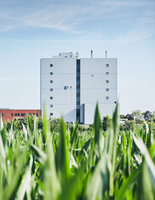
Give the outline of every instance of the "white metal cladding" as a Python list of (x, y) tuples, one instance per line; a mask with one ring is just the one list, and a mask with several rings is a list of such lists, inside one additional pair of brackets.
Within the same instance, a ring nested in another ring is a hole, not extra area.
[[(77, 58), (73, 56), (72, 57), (68, 56), (66, 58), (61, 55), (53, 58), (45, 58), (41, 59), (40, 79), (41, 95), (40, 101), (41, 105), (41, 109), (43, 109), (43, 105), (45, 106), (46, 110), (48, 116), (52, 118), (58, 118), (63, 116), (65, 121), (70, 122), (76, 121), (77, 113), (76, 107), (76, 103), (79, 99), (76, 95), (77, 91), (76, 87), (77, 81), (76, 66), (76, 62)], [(97, 102), (99, 103), (99, 107), (101, 116), (109, 115), (111, 116), (116, 104), (117, 98), (117, 58), (80, 58), (80, 122), (82, 123), (89, 124), (93, 123), (95, 107)]]
[[(85, 104), (84, 116), (83, 119), (84, 117), (84, 122), (85, 124), (89, 124), (93, 123), (94, 119), (95, 105), (96, 104)], [(114, 111), (115, 107), (115, 104), (99, 104), (99, 110), (101, 118), (102, 120), (103, 116), (109, 115), (110, 117)]]
[(111, 116), (113, 111), (116, 104), (115, 103), (117, 100), (117, 59), (115, 58), (96, 58), (90, 59), (86, 58), (82, 58), (81, 61), (81, 80), (80, 78), (81, 84), (81, 97), (80, 101), (81, 104), (85, 104), (84, 117), (83, 116), (85, 124), (89, 124), (93, 123), (94, 118), (94, 114), (95, 108), (97, 101), (99, 105), (101, 116), (105, 115), (109, 115)]
[[(96, 102), (103, 104), (113, 104), (116, 100), (116, 89), (112, 89), (111, 87), (107, 93), (106, 88), (102, 88), (104, 89), (80, 89), (82, 90), (81, 95), (82, 93), (81, 98), (82, 101), (81, 104), (85, 102), (89, 104), (96, 104)], [(108, 95), (109, 99), (107, 100), (106, 98)]]
[[(41, 59), (41, 95), (41, 109), (43, 104), (44, 105), (46, 109), (47, 115), (51, 117), (52, 118), (58, 118), (62, 116), (64, 117), (65, 121), (72, 122), (72, 121), (76, 121), (76, 72), (76, 59), (74, 58), (45, 58)], [(52, 75), (49, 73), (53, 71)]]

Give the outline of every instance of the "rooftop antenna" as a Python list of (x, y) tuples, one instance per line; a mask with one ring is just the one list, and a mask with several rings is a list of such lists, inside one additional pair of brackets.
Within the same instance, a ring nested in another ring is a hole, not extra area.
[(91, 50), (91, 58), (93, 58), (93, 50)]
[(105, 51), (105, 58), (107, 58), (107, 51)]
[(76, 59), (77, 58), (79, 57), (79, 53), (77, 51), (75, 55), (76, 55)]

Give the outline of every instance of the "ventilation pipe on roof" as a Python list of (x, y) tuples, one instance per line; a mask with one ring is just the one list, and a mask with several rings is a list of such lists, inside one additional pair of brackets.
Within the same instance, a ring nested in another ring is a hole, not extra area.
[(105, 51), (105, 58), (107, 58), (107, 51)]
[(93, 58), (93, 50), (91, 50), (91, 58)]

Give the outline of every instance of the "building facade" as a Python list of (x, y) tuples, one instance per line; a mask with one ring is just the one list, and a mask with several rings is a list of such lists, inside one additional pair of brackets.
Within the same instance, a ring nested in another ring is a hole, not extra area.
[(5, 122), (14, 120), (19, 119), (19, 120), (22, 119), (28, 115), (34, 115), (38, 117), (40, 117), (40, 110), (30, 110), (32, 109), (28, 110), (26, 110), (22, 109), (24, 110), (21, 110), (17, 109), (19, 110), (11, 109), (0, 109), (0, 115), (2, 116), (2, 120)]
[(60, 53), (59, 56), (55, 56), (52, 58), (42, 58), (40, 61), (40, 87), (41, 93), (40, 97), (41, 107), (41, 112), (45, 108), (47, 115), (51, 118), (59, 118), (63, 115), (65, 122), (71, 122), (79, 120), (80, 123), (85, 124), (89, 124), (93, 123), (94, 117), (94, 113), (96, 104), (98, 101), (101, 116), (109, 115), (111, 116), (114, 110), (117, 100), (117, 58), (93, 58), (91, 54), (91, 58), (80, 58), (77, 52), (74, 56), (72, 52), (70, 53)]

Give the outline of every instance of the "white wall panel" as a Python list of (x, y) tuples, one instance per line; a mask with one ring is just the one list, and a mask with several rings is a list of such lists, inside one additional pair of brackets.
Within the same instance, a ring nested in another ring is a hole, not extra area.
[[(48, 115), (53, 112), (53, 114), (52, 118), (56, 118), (62, 116), (60, 115), (64, 115), (65, 119), (68, 120), (75, 119), (76, 115), (76, 110), (75, 112), (76, 104), (76, 59), (74, 58), (46, 58), (41, 60), (41, 103), (46, 105), (46, 107)], [(69, 87), (65, 91), (64, 86), (68, 86)], [(54, 89), (51, 93), (50, 88)], [(50, 67), (50, 64), (53, 64), (53, 67)], [(53, 75), (50, 75), (50, 72), (53, 72)], [(53, 108), (50, 108), (50, 105), (53, 105)], [(54, 81), (52, 82), (54, 83), (50, 83), (50, 80)], [(51, 100), (50, 97), (54, 97)]]
[[(75, 105), (73, 104), (63, 106), (65, 105), (55, 105), (54, 103), (53, 108), (52, 107), (51, 109), (49, 104), (45, 104), (47, 105), (44, 105), (45, 110), (46, 110), (47, 115), (48, 119), (49, 117), (53, 119), (55, 118), (59, 118), (63, 117), (66, 122), (71, 122), (76, 121), (76, 112)], [(50, 113), (53, 113), (53, 116), (50, 116)]]
[[(108, 86), (114, 88), (116, 88), (117, 80), (116, 74), (115, 76), (114, 74), (106, 76), (105, 74), (93, 74), (89, 73), (91, 74), (81, 74), (81, 89), (86, 88), (86, 89), (89, 88), (93, 88), (91, 89), (95, 88), (97, 89), (106, 88)], [(107, 80), (109, 80), (109, 83), (106, 83)]]
[[(116, 89), (111, 89), (108, 93), (105, 88), (103, 89), (84, 89), (82, 90), (82, 94), (83, 94), (81, 98), (82, 98), (82, 100), (81, 104), (85, 102), (89, 104), (92, 104), (90, 103), (94, 104), (94, 103), (96, 104), (97, 102), (102, 104), (103, 103), (115, 103), (113, 102), (117, 100), (116, 97), (117, 93)], [(109, 100), (106, 99), (107, 95), (109, 98)]]
[[(109, 71), (111, 73), (117, 73), (117, 67), (116, 69), (117, 63), (117, 59), (115, 58), (106, 58), (108, 59), (102, 58), (92, 58), (94, 59), (88, 58), (81, 58), (81, 73), (100, 73), (98, 74), (102, 73), (106, 73), (104, 72)], [(106, 64), (109, 64), (109, 67), (106, 67)]]
[[(85, 124), (92, 124), (94, 122), (94, 118), (95, 112), (96, 104), (85, 104), (85, 108), (84, 115), (85, 113), (84, 120)], [(99, 104), (99, 110), (101, 119), (103, 119), (103, 116), (107, 116), (108, 115), (112, 117), (112, 115), (114, 111), (116, 105), (114, 104)]]
[[(85, 107), (84, 114), (85, 114), (84, 119), (86, 124), (87, 124), (93, 123), (94, 117), (94, 113), (96, 104), (98, 101), (100, 110), (102, 116), (105, 115), (111, 115), (115, 106), (115, 101), (117, 101), (117, 59), (110, 58), (104, 59), (106, 58), (96, 59), (98, 58), (95, 58), (91, 59), (81, 59), (81, 104), (85, 104), (84, 109)], [(109, 64), (108, 68), (105, 64)], [(105, 72), (109, 72), (108, 76)], [(106, 88), (110, 89), (108, 90), (110, 91), (106, 91)], [(107, 96), (110, 99), (106, 99)], [(106, 82), (108, 79), (109, 83)]]
[[(42, 72), (43, 73), (47, 73), (47, 74), (51, 71), (57, 73), (55, 72), (60, 73), (75, 73), (76, 69), (75, 70), (76, 59), (74, 58), (44, 58), (39, 62), (41, 62)], [(50, 64), (53, 64), (53, 67), (50, 67)]]

